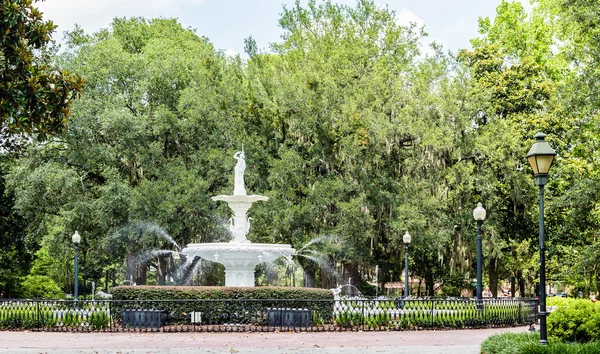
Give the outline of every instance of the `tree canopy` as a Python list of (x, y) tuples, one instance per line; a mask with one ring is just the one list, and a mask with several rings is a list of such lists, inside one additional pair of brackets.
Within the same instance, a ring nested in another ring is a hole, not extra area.
[[(233, 152), (244, 146), (247, 158), (247, 190), (270, 197), (269, 201), (252, 207), (251, 241), (287, 243), (302, 251), (296, 258), (307, 286), (331, 287), (350, 280), (367, 292), (374, 277), (382, 284), (402, 280), (404, 249), (402, 236), (407, 229), (413, 236), (410, 252), (410, 274), (421, 281), (415, 293), (456, 295), (473, 287), (476, 225), (471, 213), (478, 201), (489, 211), (483, 227), (485, 276), (493, 292), (505, 280), (523, 295), (534, 295), (537, 281), (537, 194), (525, 156), (538, 130), (544, 131), (559, 154), (547, 188), (548, 277), (590, 291), (600, 290), (597, 245), (599, 186), (595, 147), (598, 143), (598, 60), (597, 19), (585, 1), (539, 0), (529, 13), (517, 2), (500, 2), (494, 19), (479, 20), (480, 37), (472, 39), (472, 47), (448, 54), (437, 44), (432, 55), (424, 55), (420, 43), (425, 29), (399, 25), (395, 13), (368, 0), (360, 0), (354, 6), (313, 1), (283, 7), (280, 20), (282, 39), (267, 49), (259, 49), (251, 36), (244, 42), (248, 58), (226, 56), (206, 38), (170, 19), (116, 18), (109, 27), (92, 34), (77, 28), (70, 32), (63, 52), (32, 56), (51, 67), (60, 64), (68, 95), (69, 122), (64, 121), (68, 111), (45, 111), (58, 123), (8, 126), (15, 132), (54, 133), (55, 137), (42, 144), (33, 141), (5, 160), (0, 187), (6, 188), (7, 235), (16, 241), (6, 252), (25, 242), (28, 259), (21, 267), (24, 285), (34, 277), (49, 277), (65, 292), (70, 290), (72, 253), (69, 236), (77, 229), (83, 236), (86, 275), (94, 280), (125, 279), (141, 283), (168, 283), (176, 262), (168, 251), (192, 242), (227, 241), (228, 207), (209, 200), (212, 195), (230, 193), (233, 185)], [(218, 284), (219, 267), (205, 266), (201, 278), (208, 283)], [(35, 12), (35, 18), (48, 36), (53, 27)], [(14, 117), (23, 117), (24, 103), (15, 106)], [(84, 95), (74, 101), (79, 82)]]

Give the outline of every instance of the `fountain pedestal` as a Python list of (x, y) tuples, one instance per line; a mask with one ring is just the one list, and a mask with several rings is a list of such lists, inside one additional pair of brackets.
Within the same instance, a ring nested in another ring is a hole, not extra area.
[(225, 201), (233, 212), (233, 216), (229, 220), (229, 230), (233, 237), (229, 243), (209, 243), (189, 244), (182, 252), (192, 258), (198, 256), (206, 260), (216, 262), (224, 265), (226, 275), (225, 286), (248, 286), (253, 287), (255, 283), (254, 272), (256, 265), (263, 262), (272, 262), (281, 256), (289, 257), (297, 252), (290, 245), (280, 244), (253, 244), (246, 237), (249, 231), (251, 218), (246, 214), (254, 202), (261, 201), (267, 201), (268, 197), (257, 195), (246, 195), (244, 183), (245, 159), (243, 151), (233, 155), (238, 161), (235, 167), (234, 195), (219, 195), (211, 198), (215, 201)]

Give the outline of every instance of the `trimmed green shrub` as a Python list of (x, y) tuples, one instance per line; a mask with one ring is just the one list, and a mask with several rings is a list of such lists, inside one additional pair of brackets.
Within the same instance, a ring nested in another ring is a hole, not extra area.
[(548, 334), (554, 338), (564, 341), (589, 341), (600, 340), (600, 308), (588, 300), (574, 300), (567, 306), (561, 306), (550, 314), (547, 319), (548, 329)]
[[(112, 306), (114, 319), (121, 320), (122, 312), (128, 310), (161, 310), (167, 313), (171, 323), (186, 323), (188, 314), (192, 312), (202, 312), (202, 323), (218, 324), (245, 321), (249, 323), (261, 325), (267, 324), (269, 309), (294, 308), (305, 308), (310, 310), (313, 324), (327, 323), (332, 320), (334, 300), (332, 291), (312, 288), (266, 287), (206, 287), (158, 286), (119, 286), (111, 290), (114, 300), (129, 300), (125, 302), (115, 302)], [(182, 300), (206, 300), (204, 301), (180, 301)]]
[(218, 300), (228, 299), (261, 300), (284, 299), (291, 300), (333, 300), (333, 294), (330, 290), (313, 288), (270, 287), (209, 287), (187, 286), (119, 286), (111, 289), (114, 300), (172, 300), (195, 299), (213, 299)]

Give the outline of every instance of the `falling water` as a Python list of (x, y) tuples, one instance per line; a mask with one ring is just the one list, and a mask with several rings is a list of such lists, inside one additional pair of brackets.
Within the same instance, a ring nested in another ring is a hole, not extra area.
[[(348, 288), (351, 290), (355, 290), (357, 294), (358, 292), (358, 297), (362, 298), (363, 296), (359, 289), (353, 285), (349, 284), (345, 284), (338, 286), (341, 288), (339, 289)], [(350, 291), (350, 296), (355, 296), (355, 294), (351, 292)]]
[(190, 267), (191, 269), (185, 273), (183, 273), (187, 275), (182, 279), (181, 284), (182, 285), (191, 285), (193, 280), (193, 276), (198, 272), (202, 272), (202, 265), (203, 263), (201, 258), (197, 258), (191, 263)]
[(323, 241), (328, 240), (332, 238), (332, 235), (321, 235), (323, 236), (319, 236), (311, 240), (298, 250), (297, 253), (300, 253), (308, 247), (312, 245)]
[(163, 228), (154, 223), (144, 221), (140, 221), (132, 224), (141, 231), (148, 233), (154, 234), (164, 239), (173, 245), (177, 250), (181, 249), (172, 236), (167, 233)]
[(158, 256), (166, 256), (170, 255), (175, 252), (170, 250), (147, 250), (149, 251), (144, 251), (137, 253), (135, 257), (135, 261), (136, 265), (142, 265), (146, 263), (151, 259)]
[(157, 225), (157, 224), (145, 221), (138, 221), (129, 223), (125, 226), (119, 228), (112, 233), (109, 237), (115, 239), (121, 238), (129, 234), (136, 234), (153, 235), (157, 237), (161, 238), (173, 245), (176, 250), (180, 250), (180, 247), (170, 234), (168, 234), (164, 229)]
[(201, 264), (201, 260), (198, 256), (194, 258), (186, 258), (184, 263), (177, 267), (175, 272), (174, 281), (179, 285), (190, 285), (193, 275), (198, 268)]

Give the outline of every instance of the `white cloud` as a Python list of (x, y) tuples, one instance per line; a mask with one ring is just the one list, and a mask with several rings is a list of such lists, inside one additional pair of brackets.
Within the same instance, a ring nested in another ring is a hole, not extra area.
[(234, 57), (239, 54), (237, 53), (239, 52), (237, 52), (233, 49), (230, 48), (225, 51), (225, 55), (230, 57)]
[(35, 4), (43, 13), (44, 19), (52, 20), (58, 27), (55, 35), (56, 39), (61, 39), (63, 31), (72, 30), (75, 24), (80, 25), (86, 32), (90, 33), (109, 26), (109, 25), (115, 17), (129, 17), (138, 16), (147, 18), (170, 17), (178, 17), (182, 6), (190, 6), (201, 5), (205, 0), (104, 0), (100, 1), (92, 0), (47, 0)]
[(399, 25), (404, 26), (409, 26), (412, 24), (410, 23), (415, 23), (417, 27), (418, 28), (419, 28), (425, 25), (425, 21), (413, 12), (406, 9), (401, 9), (396, 15), (396, 21)]
[(443, 32), (444, 36), (449, 36), (463, 34), (465, 33), (472, 27), (468, 20), (464, 17), (460, 17), (462, 18), (459, 18), (457, 22), (456, 22), (450, 26), (444, 28)]

